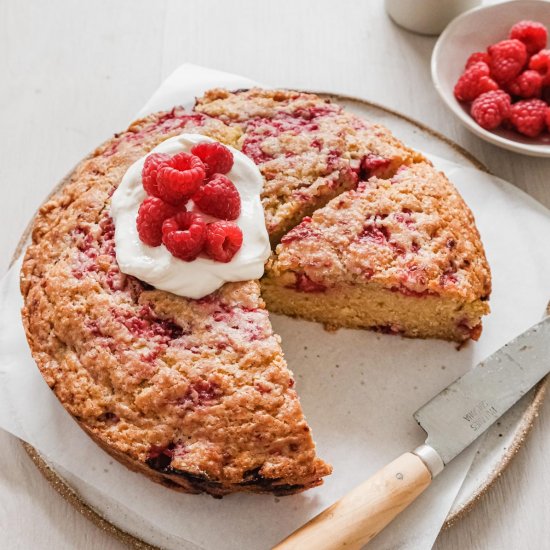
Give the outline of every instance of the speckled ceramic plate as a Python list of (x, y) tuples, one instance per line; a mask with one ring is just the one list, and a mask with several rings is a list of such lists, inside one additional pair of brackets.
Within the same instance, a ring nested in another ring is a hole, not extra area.
[[(472, 508), (478, 500), (501, 474), (522, 445), (532, 426), (544, 397), (547, 384), (546, 379), (527, 395), (496, 424), (485, 435), (470, 470), (446, 520), (445, 527), (449, 527)], [(143, 549), (163, 546), (162, 533), (146, 536), (141, 533), (139, 522), (114, 502), (109, 502), (93, 488), (67, 472), (52, 468), (33, 447), (23, 443), (27, 452), (38, 468), (60, 494), (96, 525), (132, 547)], [(386, 125), (406, 143), (452, 161), (486, 171), (485, 167), (471, 155), (455, 143), (427, 127), (403, 115), (380, 106), (355, 98), (326, 94), (353, 112)], [(21, 254), (29, 233), (28, 229), (20, 243), (15, 258)], [(136, 536), (147, 538), (147, 542)]]

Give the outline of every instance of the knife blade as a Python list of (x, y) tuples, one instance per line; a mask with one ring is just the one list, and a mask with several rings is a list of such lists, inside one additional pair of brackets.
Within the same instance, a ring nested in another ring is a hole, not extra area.
[(448, 386), (415, 412), (413, 416), (427, 434), (426, 442), (414, 450), (402, 455), (274, 547), (274, 550), (300, 550), (312, 548), (319, 550), (352, 550), (362, 548), (423, 492), (450, 461), (468, 447), (546, 375), (550, 372), (550, 316), (541, 321), (508, 343)]
[(464, 450), (493, 424), (513, 405), (550, 371), (550, 316), (508, 343), (454, 382), (414, 413), (414, 417), (428, 435), (426, 444), (436, 450), (445, 465)]

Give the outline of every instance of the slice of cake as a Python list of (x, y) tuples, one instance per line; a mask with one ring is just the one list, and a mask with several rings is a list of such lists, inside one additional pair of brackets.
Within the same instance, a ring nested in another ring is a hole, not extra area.
[(198, 100), (195, 110), (216, 118), (242, 130), (239, 146), (258, 166), (266, 182), (262, 197), (268, 230), (273, 244), (278, 243), (282, 236), (303, 219), (344, 191), (354, 188), (358, 181), (374, 175), (389, 177), (402, 165), (425, 160), (421, 155), (406, 147), (383, 126), (364, 121), (344, 111), (341, 107), (315, 95), (295, 91), (254, 89), (234, 92), (219, 89), (208, 92)]
[(34, 225), (33, 241), (26, 253), (20, 283), (24, 299), (23, 320), (31, 350), (44, 378), (68, 412), (101, 447), (125, 465), (169, 487), (193, 493), (206, 492), (216, 496), (242, 491), (290, 494), (318, 485), (331, 468), (316, 456), (314, 444), (297, 397), (292, 376), (283, 358), (278, 336), (274, 335), (256, 281), (228, 284), (199, 301), (156, 290), (133, 277), (122, 274), (115, 257), (114, 227), (110, 214), (110, 198), (130, 165), (166, 138), (183, 133), (201, 133), (233, 145), (241, 132), (203, 114), (187, 114), (178, 109), (143, 119), (101, 147), (77, 167), (67, 184), (42, 207)]
[(481, 330), (481, 317), (489, 312), (488, 299), (491, 289), (490, 272), (472, 214), (454, 187), (445, 176), (426, 162), (400, 168), (391, 179), (372, 178), (333, 200), (284, 236), (269, 264), (261, 287), (269, 310), (321, 322), (332, 327), (363, 327), (414, 337), (434, 337), (457, 341), (479, 338)]

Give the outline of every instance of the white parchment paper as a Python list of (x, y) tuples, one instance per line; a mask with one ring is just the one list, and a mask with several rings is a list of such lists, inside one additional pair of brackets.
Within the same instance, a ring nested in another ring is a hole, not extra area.
[[(282, 336), (286, 357), (297, 378), (297, 388), (317, 443), (319, 455), (334, 465), (334, 472), (321, 487), (294, 496), (279, 498), (263, 495), (234, 495), (219, 501), (207, 496), (182, 495), (169, 490), (127, 470), (101, 451), (78, 427), (45, 384), (29, 352), (20, 320), (21, 299), (18, 287), (20, 261), (7, 273), (0, 285), (0, 426), (33, 445), (70, 478), (88, 483), (96, 507), (110, 519), (115, 518), (138, 537), (167, 548), (242, 549), (267, 549), (398, 455), (423, 443), (423, 434), (411, 414), (428, 399), (483, 358), (540, 319), (549, 297), (550, 259), (546, 249), (550, 232), (550, 211), (508, 183), (478, 171), (433, 156), (434, 164), (447, 173), (475, 214), (493, 273), (492, 313), (485, 321), (481, 339), (457, 351), (455, 344), (438, 341), (411, 340), (350, 329), (328, 334), (317, 324), (272, 315), (275, 330)], [(475, 450), (473, 446), (444, 470), (427, 492), (369, 545), (371, 549), (421, 550), (431, 548), (468, 470)], [(255, 84), (248, 79), (186, 64), (170, 76), (141, 111), (140, 115), (184, 103), (190, 108), (196, 95), (213, 86), (241, 88)]]

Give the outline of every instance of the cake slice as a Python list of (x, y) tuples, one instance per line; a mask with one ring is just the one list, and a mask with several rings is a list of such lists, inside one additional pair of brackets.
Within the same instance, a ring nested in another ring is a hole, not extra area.
[(217, 120), (177, 109), (142, 119), (98, 149), (78, 166), (65, 186), (43, 206), (34, 224), (33, 241), (26, 252), (21, 275), (21, 288), (24, 300), (23, 320), (31, 351), (46, 382), (79, 425), (106, 451), (127, 466), (169, 487), (192, 493), (205, 492), (218, 496), (238, 491), (290, 494), (318, 485), (332, 469), (316, 456), (314, 444), (294, 387), (293, 377), (284, 361), (278, 336), (273, 333), (257, 281), (227, 284), (202, 300), (191, 300), (158, 290), (120, 271), (115, 256), (114, 227), (110, 215), (110, 197), (129, 166), (163, 140), (180, 133), (202, 133), (232, 145), (241, 133)]
[(414, 337), (432, 337), (458, 341), (478, 338), (481, 331), (481, 317), (489, 312), (488, 299), (491, 289), (490, 271), (472, 214), (454, 187), (443, 174), (425, 162), (401, 167), (390, 180), (374, 177), (334, 199), (284, 236), (269, 264), (262, 282), (262, 295), (271, 311), (321, 322), (331, 327), (362, 327)]
[(364, 121), (345, 111), (339, 106), (314, 94), (293, 91), (255, 89), (233, 92), (216, 88), (198, 100), (195, 110), (216, 118), (242, 130), (239, 146), (258, 166), (266, 182), (262, 196), (267, 226), (273, 244), (278, 243), (283, 235), (307, 216), (344, 191), (354, 188), (358, 181), (374, 175), (389, 177), (402, 165), (424, 160), (422, 155), (406, 147), (383, 126)]

